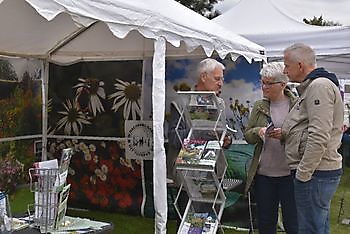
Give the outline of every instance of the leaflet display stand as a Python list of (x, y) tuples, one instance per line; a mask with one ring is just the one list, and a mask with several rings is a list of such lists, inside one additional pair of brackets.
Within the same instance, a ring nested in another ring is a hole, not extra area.
[(56, 159), (52, 160), (35, 163), (33, 168), (29, 168), (30, 184), (30, 191), (34, 193), (34, 197), (35, 203), (28, 206), (29, 217), (33, 220), (34, 226), (39, 228), (41, 233), (48, 233), (57, 230), (65, 215), (70, 187), (70, 184), (66, 185), (66, 180), (68, 173), (68, 169), (73, 150), (71, 149), (63, 149), (59, 166)]
[[(226, 199), (222, 186), (223, 179), (227, 168), (227, 163), (222, 148), (223, 141), (226, 134), (226, 125), (223, 102), (217, 98), (214, 92), (207, 92), (190, 91), (186, 92), (178, 92), (183, 104), (180, 117), (175, 130), (182, 144), (176, 163), (177, 174), (180, 174), (181, 185), (174, 203), (175, 208), (182, 220), (179, 228), (178, 233), (216, 233), (219, 226)], [(185, 211), (181, 215), (178, 205), (178, 199), (183, 188), (187, 192), (189, 199)], [(184, 122), (191, 128), (186, 138), (182, 140), (180, 132)]]

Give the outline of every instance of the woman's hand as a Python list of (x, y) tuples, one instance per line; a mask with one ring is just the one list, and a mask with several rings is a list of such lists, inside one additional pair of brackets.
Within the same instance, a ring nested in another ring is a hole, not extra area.
[(267, 136), (273, 138), (277, 139), (281, 139), (282, 133), (282, 132), (281, 128), (273, 128), (273, 129), (267, 132)]
[(263, 141), (265, 137), (266, 127), (262, 127), (261, 129), (260, 127), (259, 133), (258, 133), (260, 138), (261, 138)]

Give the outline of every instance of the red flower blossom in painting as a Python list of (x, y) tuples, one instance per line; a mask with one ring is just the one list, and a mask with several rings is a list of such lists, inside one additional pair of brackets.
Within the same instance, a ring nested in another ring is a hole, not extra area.
[(67, 179), (67, 183), (71, 185), (69, 196), (69, 198), (73, 200), (77, 199), (77, 195), (76, 192), (78, 188), (78, 184), (73, 180), (69, 177)]
[(118, 201), (118, 205), (122, 208), (127, 208), (125, 207), (131, 206), (132, 202), (132, 197), (131, 199), (130, 194), (124, 191), (123, 191), (116, 193), (114, 196), (114, 198)]
[(113, 181), (114, 183), (112, 184), (116, 184), (119, 185), (122, 190), (131, 190), (136, 185), (136, 181), (135, 178), (131, 177), (129, 173), (131, 170), (131, 169), (121, 167), (123, 168), (116, 168), (112, 173)]
[(92, 203), (96, 205), (99, 203), (98, 200), (97, 196), (96, 195), (96, 191), (90, 190), (86, 190), (84, 191), (87, 197), (91, 203)]
[(80, 181), (80, 185), (83, 187), (80, 189), (88, 189), (90, 186), (90, 180), (89, 176), (85, 175), (84, 175)]
[(108, 171), (112, 171), (114, 167), (113, 163), (114, 164), (112, 160), (106, 160), (102, 159), (101, 161), (100, 159), (100, 165), (106, 165), (108, 169)]
[(109, 153), (112, 159), (117, 160), (120, 158), (121, 153), (119, 149), (119, 148), (114, 144), (110, 146), (109, 149)]

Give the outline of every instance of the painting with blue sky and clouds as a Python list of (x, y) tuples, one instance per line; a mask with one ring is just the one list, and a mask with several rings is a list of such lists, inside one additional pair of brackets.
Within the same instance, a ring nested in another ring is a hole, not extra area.
[[(236, 134), (236, 139), (243, 139), (243, 135), (242, 131), (248, 119), (249, 110), (250, 110), (256, 100), (260, 99), (262, 95), (260, 87), (259, 77), (260, 65), (259, 61), (249, 64), (242, 56), (234, 62), (227, 59), (220, 61), (225, 65), (224, 80), (225, 78), (223, 89), (220, 97), (224, 99), (226, 106), (226, 114), (227, 118), (230, 122), (231, 127), (232, 127), (239, 131)], [(170, 102), (174, 100), (177, 94), (173, 87), (180, 84), (193, 88), (196, 83), (198, 78), (196, 73), (198, 64), (203, 58), (199, 58), (197, 59), (167, 59), (166, 64), (166, 116), (170, 113)], [(152, 105), (151, 98), (147, 96), (151, 94), (152, 86), (152, 63), (151, 59), (146, 61), (145, 77), (143, 83), (144, 101), (143, 112), (144, 119), (150, 119), (151, 117)], [(164, 133), (167, 134), (167, 123), (165, 120), (165, 126)]]

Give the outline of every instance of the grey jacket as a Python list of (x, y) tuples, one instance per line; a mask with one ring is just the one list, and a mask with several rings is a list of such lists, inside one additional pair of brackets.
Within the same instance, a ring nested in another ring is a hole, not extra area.
[(315, 170), (327, 171), (340, 169), (342, 166), (342, 157), (337, 151), (341, 143), (343, 118), (343, 104), (339, 89), (330, 79), (321, 77), (316, 79), (307, 79), (297, 88), (300, 96), (297, 102), (288, 115), (283, 124), (282, 129), (282, 135), (285, 146), (287, 160), (292, 170), (297, 168), (296, 175), (297, 179), (304, 182), (310, 180)]

